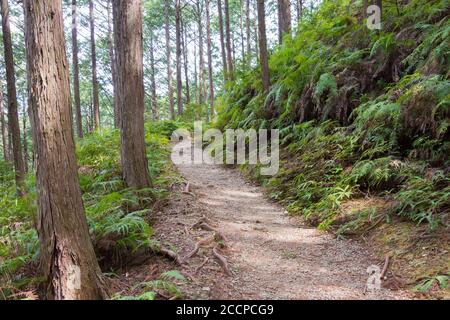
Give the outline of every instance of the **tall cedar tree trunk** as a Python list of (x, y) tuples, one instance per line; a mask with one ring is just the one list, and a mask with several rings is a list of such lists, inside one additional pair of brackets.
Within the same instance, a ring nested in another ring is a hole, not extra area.
[(69, 72), (66, 54), (61, 0), (24, 0), (25, 19), (29, 100), (37, 167), (38, 220), (37, 226), (40, 242), (40, 253), (46, 299), (100, 299), (107, 298), (103, 276), (98, 265), (90, 237), (82, 200), (77, 170), (73, 132), (71, 126), (71, 105)]
[(172, 120), (175, 120), (174, 99), (173, 93), (172, 72), (171, 52), (170, 39), (170, 24), (169, 11), (170, 7), (169, 0), (165, 0), (165, 27), (166, 49), (167, 71), (168, 90), (169, 100), (169, 106), (170, 116)]
[(243, 15), (244, 15), (243, 8), (243, 4), (242, 0), (240, 0), (239, 5), (240, 3), (240, 18), (239, 16), (240, 22), (239, 20), (240, 25), (240, 29), (241, 47), (241, 58), (244, 63), (245, 59), (245, 47), (244, 34)]
[(186, 45), (187, 43), (187, 35), (186, 26), (185, 26), (183, 21), (183, 17), (181, 15), (182, 41), (183, 61), (185, 81), (186, 93), (186, 104), (190, 104), (191, 99), (190, 96), (190, 89), (189, 80), (188, 65), (189, 61), (188, 60), (188, 54)]
[(81, 110), (80, 89), (79, 75), (78, 52), (78, 43), (77, 20), (77, 0), (72, 0), (72, 54), (73, 76), (73, 90), (75, 106), (76, 119), (77, 133), (78, 137), (83, 138), (83, 131)]
[(301, 20), (303, 12), (303, 0), (296, 0), (296, 5), (297, 3), (296, 7), (297, 15), (297, 22), (299, 23)]
[(254, 25), (255, 43), (255, 54), (257, 57), (258, 60), (259, 58), (259, 39), (258, 22), (257, 11), (258, 13), (257, 6), (257, 1), (255, 1), (255, 8), (254, 6), (255, 11), (254, 16), (255, 16), (254, 21)]
[(27, 173), (28, 171), (28, 166), (29, 160), (28, 151), (27, 132), (27, 114), (26, 101), (24, 97), (23, 102), (23, 114), (22, 123), (23, 141), (24, 161), (25, 172)]
[(226, 53), (223, 24), (223, 19), (222, 4), (221, 0), (218, 0), (217, 2), (219, 21), (219, 32), (220, 38), (221, 52), (222, 62), (223, 68), (224, 80), (225, 82), (228, 78), (228, 69)]
[(224, 2), (225, 6), (225, 19), (226, 37), (227, 59), (228, 74), (229, 80), (234, 80), (233, 56), (231, 41), (230, 19), (229, 6), (229, 0), (225, 0)]
[(94, 108), (92, 99), (92, 95), (89, 107), (90, 113), (90, 128), (89, 132), (92, 133), (95, 128), (95, 121)]
[(111, 0), (107, 0), (107, 20), (108, 42), (109, 51), (110, 65), (112, 74), (113, 88), (113, 96), (114, 118), (114, 128), (120, 128), (120, 114), (119, 105), (116, 98), (117, 94), (117, 67), (114, 49), (113, 29), (112, 27)]
[(180, 0), (175, 0), (175, 9), (176, 31), (176, 60), (177, 94), (177, 105), (178, 115), (182, 116), (183, 112), (183, 105), (182, 92), (183, 88), (182, 79), (182, 72), (181, 57), (182, 53), (181, 46), (181, 36), (182, 38), (181, 29), (181, 5)]
[(6, 123), (3, 110), (3, 92), (1, 82), (0, 85), (0, 119), (2, 138), (3, 154), (5, 162), (11, 163), (11, 159), (8, 146), (9, 144), (7, 123)]
[(265, 13), (264, 0), (257, 0), (258, 21), (259, 37), (260, 59), (261, 66), (262, 72), (262, 78), (263, 88), (266, 94), (269, 92), (270, 86), (269, 69), (268, 60), (267, 41), (266, 36)]
[(290, 34), (291, 30), (291, 17), (290, 0), (278, 0), (278, 15), (279, 37), (279, 42), (281, 45), (283, 37), (286, 34)]
[(120, 104), (121, 114), (121, 158), (124, 181), (128, 187), (139, 189), (150, 187), (151, 183), (149, 174), (144, 137), (144, 112), (145, 108), (144, 101), (143, 56), (142, 22), (141, 5), (141, 0), (114, 0), (114, 6), (113, 10), (115, 29), (115, 41), (118, 76), (118, 99)]
[(251, 30), (250, 11), (250, 0), (246, 0), (246, 7), (245, 11), (246, 15), (246, 31), (247, 51), (247, 57), (249, 63), (251, 60)]
[(96, 55), (95, 32), (94, 6), (93, 0), (89, 0), (90, 24), (90, 36), (91, 48), (92, 70), (93, 101), (94, 115), (94, 128), (97, 129), (100, 127), (100, 120), (99, 97), (99, 91), (97, 75), (97, 59)]
[(156, 72), (155, 68), (154, 47), (154, 37), (153, 30), (151, 30), (150, 35), (150, 63), (151, 73), (150, 77), (151, 83), (151, 89), (152, 111), (152, 115), (154, 120), (158, 120), (159, 116), (158, 113), (157, 98), (156, 89), (155, 72)]
[(9, 16), (9, 8), (7, 0), (1, 0), (1, 9), (2, 21), (3, 39), (5, 58), (6, 79), (7, 85), (8, 109), (8, 123), (9, 131), (11, 135), (16, 185), (19, 195), (23, 195), (24, 191), (23, 181), (25, 173), (25, 169), (22, 152), (20, 132), (20, 127), (18, 115), (18, 109), (15, 72), (12, 43)]
[(234, 35), (233, 33), (232, 40), (232, 61), (235, 61), (236, 59), (236, 45), (235, 47), (236, 40)]
[(202, 14), (202, 7), (201, 9), (199, 2), (201, 1), (197, 1), (197, 7), (199, 38), (199, 73), (198, 100), (198, 104), (203, 104), (204, 102), (204, 85), (205, 69), (204, 64), (203, 35)]
[[(13, 160), (13, 154), (12, 139), (12, 135), (8, 127), (8, 148), (10, 156), (12, 161), (11, 161), (14, 165)], [(8, 122), (8, 126), (9, 128), (9, 124)]]
[[(197, 61), (197, 47), (196, 45), (192, 46), (194, 47), (194, 88), (197, 88), (198, 86), (198, 78)], [(194, 29), (194, 39), (197, 39), (197, 33)]]
[(209, 0), (205, 0), (206, 11), (207, 27), (207, 36), (208, 66), (209, 88), (209, 94), (210, 110), (211, 120), (213, 120), (215, 112), (214, 107), (214, 87), (213, 70), (212, 51), (211, 32), (210, 19), (210, 15)]

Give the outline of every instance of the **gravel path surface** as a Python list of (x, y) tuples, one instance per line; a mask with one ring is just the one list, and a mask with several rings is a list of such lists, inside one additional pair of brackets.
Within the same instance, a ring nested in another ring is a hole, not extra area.
[[(225, 276), (211, 254), (211, 261), (216, 264), (216, 272), (209, 272), (205, 269), (206, 274), (200, 280), (199, 286), (209, 286), (207, 282), (212, 282), (213, 289), (208, 298), (275, 299), (406, 299), (410, 297), (406, 292), (383, 289), (372, 291), (365, 290), (368, 277), (367, 268), (372, 265), (382, 266), (383, 262), (371, 256), (362, 243), (349, 239), (337, 240), (331, 235), (300, 224), (298, 220), (289, 217), (281, 206), (268, 200), (263, 193), (263, 189), (246, 181), (237, 170), (228, 169), (220, 166), (202, 164), (204, 165), (177, 165), (180, 174), (190, 183), (190, 189), (195, 197), (191, 197), (194, 204), (190, 206), (197, 212), (202, 211), (208, 212), (207, 216), (216, 228), (225, 236), (228, 249), (223, 251), (233, 272), (233, 276)], [(197, 257), (199, 264), (203, 258)]]

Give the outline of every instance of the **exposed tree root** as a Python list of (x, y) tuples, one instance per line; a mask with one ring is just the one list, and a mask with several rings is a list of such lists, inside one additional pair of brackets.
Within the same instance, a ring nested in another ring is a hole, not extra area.
[(217, 241), (222, 241), (226, 242), (227, 240), (223, 234), (222, 233), (205, 222), (201, 222), (197, 227), (197, 228), (202, 229), (208, 231), (214, 232), (215, 233), (215, 237)]
[(200, 269), (204, 267), (209, 260), (211, 258), (207, 257), (206, 257), (202, 263), (197, 267), (196, 268), (194, 272), (194, 274), (197, 274), (200, 270)]
[(160, 249), (158, 253), (168, 258), (173, 261), (179, 265), (183, 264), (182, 263), (182, 261), (181, 261), (176, 253), (168, 249), (164, 248), (160, 248)]
[(186, 194), (190, 195), (195, 198), (197, 196), (192, 192), (191, 192), (190, 188), (190, 184), (188, 181), (182, 192), (180, 193), (185, 194)]
[(190, 228), (195, 229), (199, 228), (199, 227), (202, 223), (206, 223), (206, 224), (210, 225), (214, 224), (207, 218), (208, 217), (202, 216), (202, 218), (201, 218)]
[(386, 280), (386, 275), (389, 265), (390, 260), (390, 256), (388, 255), (386, 255), (385, 260), (385, 262), (382, 270), (380, 275), (380, 279), (382, 280)]
[(226, 274), (229, 276), (232, 276), (232, 273), (229, 267), (226, 259), (218, 252), (217, 247), (214, 247), (212, 251), (213, 253), (213, 254), (218, 261), (221, 266)]
[(182, 263), (184, 263), (191, 258), (197, 254), (201, 246), (205, 245), (213, 241), (214, 239), (214, 237), (208, 237), (208, 238), (201, 240), (198, 242), (196, 244), (193, 250), (182, 259)]

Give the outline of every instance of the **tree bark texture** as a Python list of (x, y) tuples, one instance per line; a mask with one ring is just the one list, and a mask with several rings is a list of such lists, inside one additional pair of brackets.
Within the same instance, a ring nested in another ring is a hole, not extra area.
[(78, 177), (72, 124), (69, 70), (66, 55), (61, 0), (24, 0), (24, 6), (26, 25), (26, 38), (28, 81), (30, 112), (36, 161), (38, 212), (37, 226), (40, 242), (41, 266), (44, 278), (44, 291), (47, 299), (101, 299), (107, 297), (105, 283), (94, 252), (84, 211)]
[(143, 60), (142, 17), (140, 0), (114, 0), (113, 12), (115, 28), (115, 41), (118, 76), (118, 95), (121, 113), (121, 161), (124, 181), (128, 187), (139, 189), (150, 187), (151, 184), (146, 153), (144, 127), (144, 112), (145, 108), (144, 99)]

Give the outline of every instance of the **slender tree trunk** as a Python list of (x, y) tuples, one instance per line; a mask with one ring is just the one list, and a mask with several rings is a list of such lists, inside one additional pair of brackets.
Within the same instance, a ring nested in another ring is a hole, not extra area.
[(72, 0), (72, 49), (73, 81), (73, 88), (75, 107), (76, 117), (77, 133), (78, 137), (83, 138), (83, 131), (81, 111), (80, 88), (79, 76), (78, 53), (78, 47), (77, 16), (77, 0)]
[(240, 15), (239, 19), (240, 27), (240, 31), (241, 49), (241, 56), (242, 62), (245, 62), (245, 48), (244, 33), (244, 29), (243, 18), (244, 14), (243, 9), (243, 2), (244, 1), (240, 0), (239, 4), (240, 6)]
[(176, 31), (176, 66), (177, 70), (176, 74), (177, 80), (177, 105), (178, 115), (182, 116), (183, 112), (183, 106), (182, 91), (183, 87), (182, 80), (182, 71), (181, 58), (182, 54), (181, 45), (182, 39), (181, 41), (182, 36), (181, 31), (181, 5), (180, 0), (175, 0), (175, 9)]
[(206, 11), (207, 29), (207, 41), (208, 61), (208, 65), (209, 87), (209, 96), (210, 108), (211, 120), (213, 120), (215, 114), (214, 105), (214, 85), (213, 72), (212, 49), (211, 34), (210, 17), (210, 13), (209, 0), (205, 0)]
[(230, 80), (234, 80), (234, 74), (232, 45), (231, 43), (232, 39), (231, 38), (230, 21), (229, 4), (229, 0), (224, 0), (225, 2), (225, 18), (226, 36), (227, 58), (228, 73), (229, 77)]
[(247, 59), (249, 63), (251, 60), (251, 30), (250, 11), (250, 0), (246, 0), (246, 10), (245, 8), (246, 16), (246, 31), (247, 51)]
[(234, 34), (231, 39), (232, 39), (232, 61), (235, 61), (236, 59), (236, 45), (235, 47), (236, 40), (234, 36)]
[(303, 0), (296, 0), (296, 2), (297, 20), (298, 24), (301, 21), (303, 13)]
[(265, 13), (264, 0), (257, 0), (258, 18), (259, 39), (260, 55), (260, 60), (262, 72), (262, 78), (263, 88), (266, 94), (269, 92), (270, 86), (269, 69), (268, 60), (267, 43), (266, 36)]
[(171, 57), (170, 34), (170, 26), (169, 11), (170, 7), (169, 0), (165, 0), (165, 27), (166, 49), (167, 71), (168, 90), (169, 100), (169, 108), (171, 119), (175, 121), (174, 98), (173, 93), (172, 72)]
[(8, 150), (9, 150), (8, 152), (10, 156), (12, 161), (11, 161), (14, 165), (13, 153), (12, 138), (13, 140), (11, 132), (9, 128), (9, 122), (8, 124)]
[(141, 0), (114, 0), (114, 6), (115, 42), (118, 72), (118, 94), (121, 111), (121, 158), (124, 181), (128, 187), (140, 189), (150, 187), (151, 185), (146, 154), (144, 135), (144, 109), (143, 52)]
[(91, 110), (89, 105), (89, 107), (88, 114), (86, 114), (85, 119), (85, 124), (86, 130), (89, 134), (90, 133), (92, 132), (91, 121)]
[(27, 131), (27, 112), (26, 103), (26, 99), (24, 96), (23, 103), (23, 115), (22, 122), (23, 128), (22, 126), (23, 137), (23, 141), (24, 161), (25, 171), (27, 174), (28, 170), (28, 165), (29, 161), (28, 150)]
[(8, 126), (12, 139), (13, 155), (16, 185), (19, 195), (23, 195), (24, 191), (23, 181), (25, 172), (25, 168), (23, 160), (20, 132), (20, 126), (18, 116), (18, 109), (15, 72), (11, 34), (9, 18), (9, 8), (7, 0), (1, 0), (1, 9), (2, 21), (3, 39), (5, 58), (5, 62), (8, 102)]
[(257, 5), (257, 1), (255, 1), (254, 14), (254, 25), (255, 43), (255, 54), (257, 58), (258, 61), (259, 59), (259, 40), (258, 21), (258, 14)]
[(218, 0), (217, 2), (219, 21), (219, 33), (220, 37), (221, 53), (223, 69), (224, 79), (225, 83), (228, 78), (228, 69), (226, 52), (224, 36), (223, 23), (223, 19), (222, 4), (221, 0)]
[(92, 99), (92, 95), (90, 98), (90, 103), (89, 107), (90, 113), (90, 131), (88, 132), (92, 133), (95, 129), (95, 121), (94, 108)]
[(24, 0), (26, 27), (26, 37), (29, 89), (30, 113), (32, 122), (34, 146), (37, 157), (37, 169), (38, 219), (37, 226), (41, 247), (40, 254), (46, 297), (50, 299), (99, 299), (106, 298), (105, 283), (94, 252), (84, 211), (78, 177), (73, 132), (71, 125), (71, 107), (69, 70), (66, 55), (61, 0)]
[(120, 128), (120, 114), (119, 105), (116, 98), (117, 94), (117, 67), (114, 49), (113, 29), (112, 27), (111, 0), (107, 0), (107, 18), (108, 38), (109, 56), (110, 60), (110, 64), (112, 76), (113, 86), (113, 96), (114, 118), (114, 128)]
[(198, 24), (199, 34), (199, 72), (198, 103), (203, 105), (204, 101), (204, 85), (205, 69), (204, 64), (203, 35), (202, 14), (202, 9), (200, 6), (199, 1), (197, 1)]
[(3, 110), (3, 92), (1, 82), (0, 85), (0, 119), (2, 138), (2, 142), (4, 161), (10, 163), (11, 159), (9, 151), (9, 138), (7, 124), (5, 120), (5, 118)]
[(151, 30), (150, 35), (150, 63), (151, 73), (150, 77), (151, 83), (151, 91), (152, 97), (151, 95), (152, 103), (152, 111), (153, 119), (157, 121), (159, 117), (158, 114), (157, 98), (156, 89), (155, 72), (156, 72), (155, 68), (154, 49), (154, 37), (153, 30)]
[(90, 34), (91, 48), (92, 70), (93, 101), (94, 115), (94, 126), (97, 130), (100, 126), (100, 120), (99, 97), (99, 92), (97, 74), (97, 59), (96, 54), (95, 33), (95, 29), (94, 8), (94, 4), (93, 0), (89, 0), (90, 24)]
[(291, 17), (290, 0), (278, 0), (278, 15), (279, 37), (279, 42), (281, 45), (283, 37), (286, 34), (290, 34), (292, 26), (291, 19)]
[[(198, 60), (197, 47), (198, 46), (194, 45), (194, 88), (197, 89), (198, 89), (198, 75), (197, 62)], [(194, 39), (198, 39), (197, 32), (194, 32)], [(197, 92), (197, 90), (193, 91), (196, 92)], [(196, 97), (197, 99), (198, 102), (198, 97)]]
[(277, 15), (278, 33), (278, 43), (280, 44), (282, 43), (283, 31), (283, 25), (282, 18), (283, 20), (282, 13), (282, 7), (281, 9), (282, 1), (284, 0), (277, 0)]
[(184, 66), (185, 83), (186, 91), (186, 104), (190, 104), (191, 100), (190, 95), (190, 87), (189, 82), (188, 65), (189, 61), (188, 58), (188, 54), (186, 45), (187, 43), (187, 36), (186, 27), (184, 24), (183, 19), (181, 20), (182, 34), (182, 46)]

